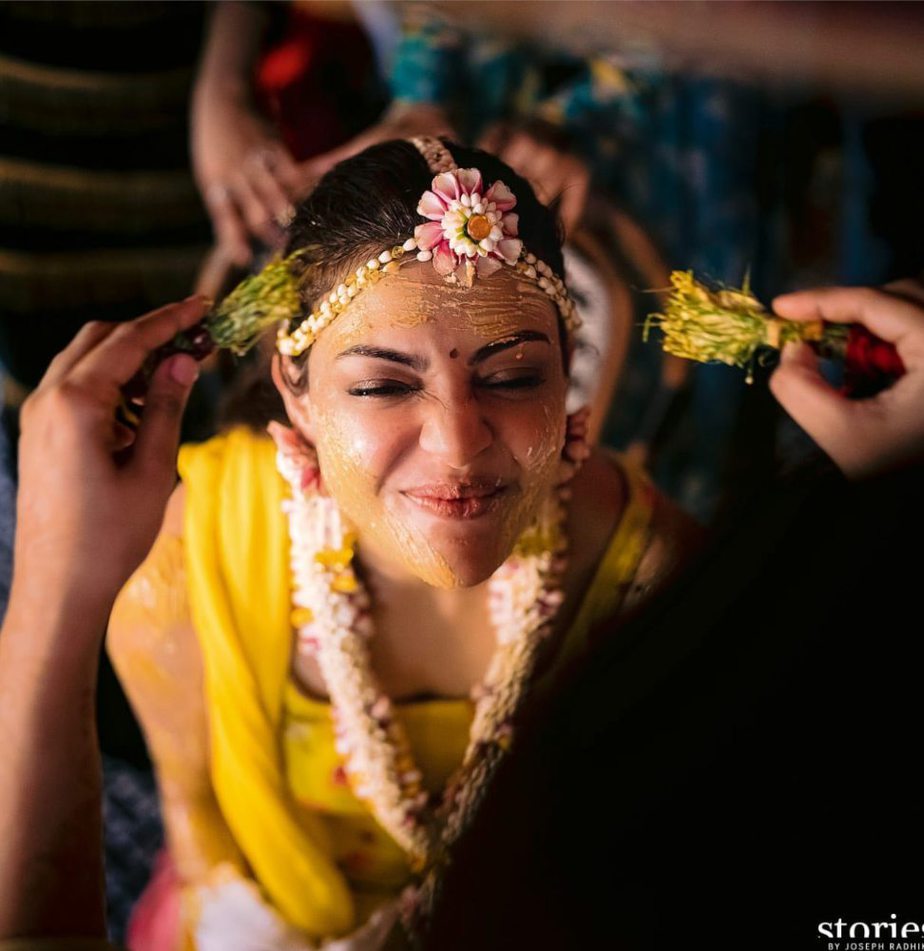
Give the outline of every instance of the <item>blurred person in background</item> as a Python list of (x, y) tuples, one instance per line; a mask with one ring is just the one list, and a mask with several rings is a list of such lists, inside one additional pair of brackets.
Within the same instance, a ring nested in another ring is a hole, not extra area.
[(268, 3), (222, 0), (214, 5), (195, 87), (191, 116), (191, 151), (197, 185), (210, 215), (218, 248), (238, 268), (247, 268), (255, 253), (279, 247), (294, 206), (315, 179), (306, 171), (306, 161), (337, 146), (369, 124), (384, 107), (374, 52), (351, 3)]

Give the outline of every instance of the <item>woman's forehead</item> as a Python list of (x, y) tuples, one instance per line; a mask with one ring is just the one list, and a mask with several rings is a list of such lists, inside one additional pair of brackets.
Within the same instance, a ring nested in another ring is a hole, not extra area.
[(477, 338), (481, 341), (523, 330), (540, 331), (554, 340), (557, 336), (557, 313), (554, 305), (542, 291), (528, 281), (520, 280), (512, 270), (504, 268), (487, 278), (477, 279), (471, 289), (447, 284), (429, 263), (416, 263), (406, 267), (357, 297), (350, 306), (319, 338), (325, 350), (337, 352), (367, 339), (379, 341), (391, 334), (406, 340), (415, 336), (450, 335)]

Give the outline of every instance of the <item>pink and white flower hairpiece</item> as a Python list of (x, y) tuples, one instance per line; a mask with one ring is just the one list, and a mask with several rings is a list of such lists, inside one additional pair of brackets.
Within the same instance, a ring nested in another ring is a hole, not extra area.
[(458, 168), (442, 172), (434, 177), (430, 190), (424, 192), (416, 209), (418, 213), (429, 220), (415, 228), (414, 236), (418, 249), (417, 260), (432, 260), (437, 272), (447, 278), (453, 275), (459, 283), (469, 287), (475, 275), (486, 277), (498, 270), (503, 263), (514, 266), (522, 253), (523, 245), (518, 236), (518, 215), (510, 211), (517, 205), (516, 197), (502, 181), (496, 181), (485, 192), (481, 172), (473, 168)]
[(434, 268), (449, 283), (471, 288), (476, 276), (483, 278), (495, 272), (504, 264), (513, 268), (520, 278), (532, 282), (551, 299), (559, 311), (569, 335), (581, 325), (575, 306), (562, 279), (546, 264), (525, 249), (518, 235), (519, 216), (512, 212), (518, 201), (506, 184), (498, 179), (485, 191), (482, 175), (478, 169), (457, 167), (451, 154), (439, 139), (423, 137), (409, 140), (425, 159), (434, 177), (430, 188), (423, 193), (415, 210), (428, 221), (416, 226), (413, 236), (373, 256), (327, 295), (296, 327), (290, 330), (286, 321), (280, 326), (277, 336), (277, 349), (284, 355), (297, 356), (305, 352), (321, 332), (348, 307), (357, 294), (412, 261), (432, 261)]

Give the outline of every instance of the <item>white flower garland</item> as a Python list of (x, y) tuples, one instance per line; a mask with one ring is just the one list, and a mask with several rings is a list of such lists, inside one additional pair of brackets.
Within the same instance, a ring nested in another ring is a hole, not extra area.
[[(408, 854), (414, 871), (427, 874), (423, 884), (404, 896), (405, 918), (425, 918), (451, 847), (470, 822), (487, 789), (488, 783), (511, 743), (514, 718), (526, 692), (541, 641), (549, 633), (564, 596), (560, 584), (565, 565), (564, 504), (568, 491), (563, 485), (548, 497), (533, 526), (524, 533), (511, 555), (495, 572), (488, 584), (490, 613), (498, 642), (483, 683), (473, 692), (475, 710), (463, 763), (447, 784), (437, 808), (431, 807), (405, 733), (373, 671), (366, 642), (373, 632), (369, 598), (353, 568), (356, 534), (345, 522), (334, 500), (322, 492), (315, 452), (292, 430), (273, 423), (269, 429), (278, 446), (277, 467), (291, 488), (291, 497), (283, 503), (289, 526), (295, 628), (298, 652), (316, 659), (329, 693), (335, 725), (337, 751), (344, 757), (347, 776), (354, 794), (368, 805), (378, 822)], [(588, 452), (583, 441), (586, 414), (569, 417), (569, 435), (564, 456), (567, 480)]]

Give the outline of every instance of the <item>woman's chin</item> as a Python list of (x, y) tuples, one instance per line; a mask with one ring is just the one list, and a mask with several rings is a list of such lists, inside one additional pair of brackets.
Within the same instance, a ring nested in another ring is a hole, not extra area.
[(430, 546), (429, 557), (416, 559), (407, 563), (407, 567), (421, 580), (433, 587), (442, 589), (469, 588), (482, 584), (489, 579), (504, 560), (503, 556), (499, 556), (485, 550), (475, 551), (461, 551), (453, 546)]
[(489, 580), (500, 563), (493, 563), (489, 566), (465, 564), (451, 568), (452, 580), (450, 584), (440, 585), (445, 588), (470, 588), (475, 587)]

